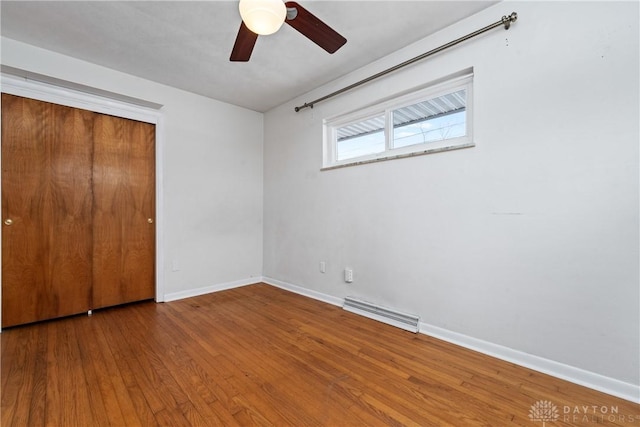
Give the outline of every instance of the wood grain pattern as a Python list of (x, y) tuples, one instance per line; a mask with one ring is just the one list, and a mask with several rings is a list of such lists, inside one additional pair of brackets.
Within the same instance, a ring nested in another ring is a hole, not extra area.
[(153, 298), (155, 294), (155, 225), (147, 221), (155, 219), (155, 125), (106, 115), (96, 115), (94, 119), (93, 135), (94, 141), (93, 176), (93, 237), (93, 308), (97, 308)]
[[(481, 426), (542, 425), (528, 418), (532, 404), (545, 399), (559, 407), (559, 418), (547, 426), (592, 425), (620, 426), (640, 424), (640, 406), (419, 334), (413, 334), (265, 284), (258, 284), (184, 300), (161, 304), (147, 302), (100, 310), (91, 317), (81, 316), (5, 330), (2, 335), (0, 423), (4, 426), (62, 426), (72, 425), (127, 426), (171, 425), (176, 426)], [(564, 407), (616, 408), (616, 417), (577, 421), (564, 413)]]
[(8, 326), (78, 313), (89, 310), (91, 273), (91, 207), (92, 113), (86, 111), (14, 96), (2, 93), (2, 217), (14, 221), (11, 226), (3, 225), (2, 246), (2, 325)]
[(290, 1), (285, 3), (288, 9), (296, 9), (296, 16), (292, 19), (286, 19), (285, 22), (329, 53), (334, 53), (348, 41), (340, 34), (313, 14), (296, 2)]

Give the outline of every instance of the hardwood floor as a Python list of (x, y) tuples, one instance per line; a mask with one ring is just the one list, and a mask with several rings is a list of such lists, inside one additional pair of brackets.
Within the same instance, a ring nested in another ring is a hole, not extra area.
[[(548, 425), (640, 425), (640, 406), (425, 336), (401, 330), (262, 283), (184, 300), (160, 304), (148, 302), (96, 311), (91, 317), (79, 316), (4, 330), (1, 336), (1, 426), (218, 426), (257, 425), (266, 426), (356, 426), (407, 425), (431, 426), (518, 425), (525, 426)], [(558, 420), (552, 412), (535, 422), (529, 417), (532, 406), (544, 400), (557, 408)]]

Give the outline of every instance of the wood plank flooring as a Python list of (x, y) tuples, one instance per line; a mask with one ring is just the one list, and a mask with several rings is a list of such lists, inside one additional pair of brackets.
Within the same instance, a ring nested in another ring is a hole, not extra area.
[[(546, 426), (577, 425), (640, 425), (640, 406), (419, 334), (413, 334), (265, 284), (258, 284), (165, 304), (147, 302), (96, 311), (92, 316), (79, 316), (8, 329), (1, 334), (1, 426), (312, 426), (486, 426), (515, 425), (534, 427), (546, 419)], [(546, 400), (557, 409), (557, 421), (553, 412), (534, 422), (530, 417), (533, 404)]]

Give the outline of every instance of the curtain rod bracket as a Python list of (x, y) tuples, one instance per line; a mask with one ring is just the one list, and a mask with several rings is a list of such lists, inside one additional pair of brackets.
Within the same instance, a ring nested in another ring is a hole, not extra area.
[(505, 15), (498, 21), (474, 32), (457, 39), (423, 54), (364, 79), (322, 97), (299, 106), (294, 107), (295, 113), (306, 108), (313, 108), (314, 104), (328, 99), (362, 85), (418, 61), (456, 45), (504, 24), (505, 31), (509, 29), (512, 23), (516, 21), (518, 16), (516, 12), (513, 12), (509, 15)]

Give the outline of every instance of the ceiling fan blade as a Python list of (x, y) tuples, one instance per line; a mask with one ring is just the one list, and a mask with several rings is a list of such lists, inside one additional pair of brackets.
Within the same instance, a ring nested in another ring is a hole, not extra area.
[[(290, 1), (285, 3), (288, 12), (286, 22), (291, 26), (328, 52), (333, 53), (346, 43), (346, 39), (318, 18), (296, 2)], [(295, 9), (295, 13), (289, 9)], [(291, 19), (289, 17), (293, 15)]]
[(238, 61), (245, 62), (249, 60), (253, 49), (258, 37), (258, 35), (249, 30), (246, 25), (242, 22), (237, 35), (230, 58), (230, 61)]

